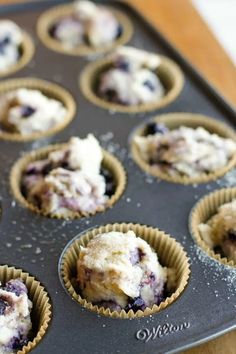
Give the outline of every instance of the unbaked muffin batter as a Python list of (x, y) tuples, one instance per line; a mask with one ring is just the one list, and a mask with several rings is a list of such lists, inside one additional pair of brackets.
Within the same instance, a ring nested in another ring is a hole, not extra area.
[(98, 95), (108, 101), (111, 102), (129, 106), (159, 101), (164, 94), (164, 88), (160, 80), (157, 75), (156, 71), (160, 63), (160, 59), (159, 56), (142, 50), (130, 47), (119, 47), (112, 55), (112, 66), (106, 71), (101, 74), (99, 78), (98, 89)]
[(124, 308), (127, 311), (131, 309), (135, 311), (139, 310), (143, 310), (147, 307), (151, 307), (155, 304), (159, 304), (164, 298), (164, 289), (167, 279), (166, 269), (159, 264), (156, 253), (151, 248), (146, 241), (136, 236), (132, 230), (126, 233), (118, 232), (109, 232), (95, 236), (86, 246), (81, 248), (77, 265), (77, 277), (82, 296), (88, 301), (103, 307), (119, 311)]
[(64, 117), (66, 116), (67, 110), (60, 101), (48, 97), (38, 90), (27, 89), (25, 88), (21, 88), (1, 95), (0, 99), (0, 122), (5, 130), (19, 133), (22, 135), (28, 135), (33, 133), (46, 131), (63, 122)]
[(116, 18), (109, 9), (103, 6), (98, 6), (89, 1), (76, 1), (74, 4), (74, 14), (63, 18), (53, 25), (50, 31), (51, 36), (60, 41), (65, 49), (72, 49), (82, 44), (86, 43), (93, 47), (105, 46), (111, 43), (122, 34), (122, 29)]
[(43, 160), (38, 160), (29, 164), (24, 173), (22, 183), (22, 191), (28, 201), (34, 204), (47, 213), (55, 213), (58, 215), (67, 215), (69, 211), (78, 212), (93, 212), (99, 207), (104, 206), (109, 198), (114, 192), (115, 186), (107, 170), (103, 172), (101, 165), (103, 158), (102, 150), (99, 143), (93, 135), (89, 134), (85, 139), (74, 137), (62, 148), (49, 153), (47, 158)]
[(205, 224), (203, 223), (199, 225), (199, 230), (202, 237), (209, 247), (215, 250), (215, 252), (220, 253), (222, 257), (226, 257), (236, 263), (236, 198), (233, 201), (222, 205), (218, 208), (217, 213), (208, 220)]
[(30, 317), (30, 313), (32, 308), (32, 304), (27, 295), (27, 289), (23, 282), (19, 279), (15, 279), (8, 281), (5, 285), (0, 287), (0, 354), (6, 354), (15, 353), (23, 347), (28, 341), (28, 335), (30, 331), (32, 326)]
[(0, 73), (5, 71), (15, 64), (16, 64), (19, 59), (21, 53), (20, 52), (20, 47), (23, 41), (22, 31), (21, 30), (19, 26), (12, 21), (8, 20), (0, 20)]
[(154, 122), (147, 125), (145, 136), (135, 136), (134, 141), (138, 148), (142, 159), (149, 164), (157, 167), (166, 173), (173, 176), (183, 175), (191, 177), (199, 176), (200, 174), (213, 172), (225, 166), (236, 152), (236, 144), (233, 140), (220, 137), (216, 134), (212, 134), (202, 127), (199, 127), (195, 129), (184, 126), (171, 130), (162, 124), (157, 124)]

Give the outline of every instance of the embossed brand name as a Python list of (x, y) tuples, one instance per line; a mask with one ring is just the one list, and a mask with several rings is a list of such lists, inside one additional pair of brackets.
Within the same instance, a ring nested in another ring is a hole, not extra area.
[(174, 325), (176, 324), (172, 324), (166, 323), (162, 325), (159, 325), (150, 329), (146, 328), (137, 331), (135, 335), (136, 339), (142, 341), (147, 342), (150, 340), (155, 340), (156, 338), (160, 338), (167, 335), (182, 331), (190, 327), (190, 323), (188, 322), (183, 322), (185, 323)]

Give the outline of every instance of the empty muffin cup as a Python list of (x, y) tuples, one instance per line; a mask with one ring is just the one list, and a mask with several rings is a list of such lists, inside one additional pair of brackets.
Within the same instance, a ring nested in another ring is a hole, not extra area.
[(98, 207), (95, 211), (90, 213), (84, 212), (67, 211), (63, 215), (55, 213), (48, 213), (41, 209), (40, 209), (35, 205), (27, 200), (22, 191), (22, 177), (25, 170), (28, 165), (33, 162), (47, 158), (49, 153), (64, 147), (67, 144), (57, 144), (48, 146), (26, 154), (17, 161), (12, 168), (10, 176), (10, 181), (12, 192), (16, 199), (20, 204), (34, 212), (46, 216), (54, 218), (63, 219), (72, 219), (94, 215), (98, 212), (102, 212), (111, 207), (116, 203), (121, 196), (124, 190), (126, 183), (126, 174), (124, 169), (121, 163), (115, 156), (104, 150), (103, 151), (103, 156), (102, 167), (110, 172), (115, 183), (115, 191), (113, 195), (108, 199), (105, 205)]
[(132, 113), (139, 113), (151, 111), (167, 106), (169, 104), (177, 98), (183, 88), (184, 80), (183, 74), (179, 66), (170, 59), (166, 57), (157, 55), (160, 59), (160, 64), (156, 70), (156, 74), (160, 80), (164, 88), (164, 95), (159, 99), (152, 102), (135, 105), (126, 105), (110, 102), (100, 97), (97, 92), (98, 90), (99, 77), (105, 72), (112, 68), (113, 63), (113, 59), (108, 57), (89, 64), (85, 68), (80, 77), (80, 87), (85, 97), (92, 103), (105, 109), (111, 110), (115, 112)]
[(23, 271), (19, 269), (5, 265), (0, 265), (0, 280), (3, 285), (8, 281), (12, 279), (21, 279), (26, 286), (28, 291), (28, 298), (32, 301), (33, 305), (31, 314), (32, 328), (32, 335), (30, 332), (29, 341), (21, 350), (17, 351), (18, 354), (24, 354), (28, 353), (36, 347), (41, 340), (45, 334), (48, 328), (49, 324), (51, 320), (52, 312), (51, 306), (48, 294), (43, 286), (34, 277)]
[(133, 32), (133, 27), (131, 22), (127, 16), (122, 12), (114, 8), (108, 7), (110, 11), (114, 14), (122, 28), (122, 32), (118, 38), (111, 43), (97, 47), (93, 47), (86, 43), (81, 44), (73, 48), (66, 48), (57, 40), (50, 35), (50, 30), (52, 26), (62, 19), (68, 16), (73, 16), (74, 11), (73, 4), (60, 5), (52, 8), (44, 12), (39, 18), (37, 25), (37, 33), (43, 44), (52, 50), (65, 54), (77, 56), (87, 56), (94, 55), (106, 52), (111, 50), (120, 45), (122, 45), (128, 42), (132, 36)]
[(76, 111), (76, 104), (71, 94), (66, 90), (58, 85), (44, 80), (33, 78), (20, 78), (18, 79), (11, 79), (4, 81), (0, 83), (0, 96), (4, 96), (19, 89), (23, 89), (36, 90), (40, 92), (49, 98), (54, 99), (61, 102), (66, 111), (62, 121), (57, 123), (48, 129), (44, 131), (35, 131), (28, 134), (22, 134), (18, 132), (10, 131), (7, 126), (3, 125), (0, 118), (0, 139), (21, 142), (26, 142), (53, 135), (64, 129), (73, 119)]
[(19, 48), (20, 56), (17, 62), (14, 64), (10, 66), (5, 70), (4, 71), (0, 71), (0, 78), (2, 78), (15, 73), (20, 70), (30, 62), (34, 54), (35, 49), (33, 41), (28, 33), (22, 30), (23, 41)]
[[(139, 167), (147, 173), (153, 176), (173, 183), (190, 184), (206, 183), (206, 182), (214, 180), (222, 176), (235, 166), (236, 162), (236, 152), (232, 156), (224, 166), (208, 173), (204, 172), (195, 176), (173, 174), (169, 174), (161, 169), (157, 164), (149, 164), (141, 155), (140, 149), (135, 141), (135, 137), (142, 137), (146, 135), (147, 122), (137, 128), (133, 133), (131, 139), (130, 146), (132, 157)], [(209, 117), (200, 114), (188, 113), (170, 113), (154, 117), (149, 122), (164, 124), (170, 131), (179, 128), (183, 126), (195, 129), (195, 128), (202, 127), (206, 129), (209, 133), (216, 134), (223, 138), (231, 139), (236, 143), (236, 135), (233, 129), (228, 126), (224, 123)]]
[[(217, 226), (215, 235), (214, 232), (209, 235), (208, 227), (203, 234), (200, 229), (202, 226), (206, 229), (208, 221), (217, 214), (219, 207), (236, 199), (236, 188), (222, 188), (224, 189), (217, 190), (205, 196), (199, 200), (193, 208), (190, 214), (189, 219), (189, 228), (192, 235), (196, 243), (211, 257), (225, 265), (233, 267), (236, 267), (236, 262), (233, 260), (228, 258), (220, 251), (218, 246), (224, 236), (225, 232), (225, 227), (224, 223), (220, 224), (213, 219), (212, 224), (213, 228)], [(236, 242), (233, 240), (235, 252), (236, 255)]]
[[(174, 302), (186, 287), (190, 274), (190, 268), (188, 258), (182, 247), (176, 240), (165, 233), (155, 228), (149, 227), (145, 225), (120, 223), (122, 224), (114, 223), (116, 224), (110, 224), (89, 230), (83, 234), (76, 237), (68, 244), (62, 254), (59, 264), (59, 274), (63, 286), (72, 298), (84, 307), (98, 314), (115, 318), (126, 319), (136, 318), (151, 315), (165, 308)], [(99, 234), (111, 232), (116, 231), (124, 233), (132, 231), (139, 237), (146, 241), (158, 255), (158, 260), (162, 266), (172, 270), (172, 278), (174, 276), (173, 292), (159, 304), (151, 307), (146, 307), (143, 311), (139, 310), (135, 313), (132, 309), (128, 311), (123, 310), (119, 311), (114, 310), (93, 304), (81, 296), (78, 288), (78, 284), (76, 280), (76, 273), (77, 263), (81, 249), (81, 246), (85, 247), (92, 238)]]

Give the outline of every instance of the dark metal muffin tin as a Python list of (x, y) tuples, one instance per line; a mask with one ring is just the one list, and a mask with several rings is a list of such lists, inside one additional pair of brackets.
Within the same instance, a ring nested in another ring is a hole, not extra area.
[[(35, 28), (38, 17), (44, 10), (59, 3), (54, 0), (0, 7), (1, 18), (9, 18), (15, 21), (32, 35), (36, 45), (36, 53), (30, 64), (12, 77), (32, 76), (53, 81), (62, 85), (72, 93), (78, 105), (77, 116), (67, 128), (55, 136), (30, 143), (19, 143), (0, 141), (1, 191), (1, 200), (2, 212), (0, 222), (0, 263), (17, 266), (36, 276), (47, 287), (53, 306), (53, 319), (45, 337), (35, 349), (33, 353), (71, 353), (92, 353), (97, 354), (124, 353), (173, 353), (207, 340), (236, 327), (236, 272), (212, 260), (197, 248), (188, 231), (188, 216), (193, 205), (201, 196), (219, 187), (219, 181), (197, 186), (184, 186), (156, 180), (148, 176), (135, 165), (128, 155), (128, 140), (132, 129), (154, 115), (169, 112), (195, 112), (205, 114), (226, 122), (233, 127), (236, 122), (236, 115), (234, 110), (205, 82), (170, 44), (132, 9), (125, 4), (111, 3), (130, 16), (134, 26), (134, 37), (129, 44), (169, 56), (181, 66), (185, 76), (185, 86), (178, 99), (167, 107), (153, 113), (132, 115), (109, 112), (92, 105), (83, 97), (79, 88), (77, 78), (87, 63), (86, 58), (68, 56), (51, 51), (42, 45), (36, 35)], [(58, 275), (58, 263), (61, 252), (71, 239), (88, 228), (113, 222), (132, 222), (155, 226), (171, 234), (183, 245), (191, 260), (191, 277), (186, 289), (177, 301), (164, 310), (150, 317), (131, 320), (118, 320), (99, 316), (84, 309), (69, 297), (62, 287)], [(104, 147), (114, 151), (123, 163), (128, 175), (128, 183), (124, 195), (113, 208), (101, 214), (79, 220), (67, 221), (51, 219), (37, 215), (22, 207), (14, 201), (9, 188), (9, 174), (11, 166), (22, 153), (53, 143), (67, 141), (71, 135), (85, 136), (89, 132), (94, 133), (103, 143)]]

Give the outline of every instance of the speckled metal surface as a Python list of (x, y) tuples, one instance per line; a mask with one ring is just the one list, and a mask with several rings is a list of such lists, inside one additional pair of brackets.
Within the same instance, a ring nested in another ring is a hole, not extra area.
[[(223, 266), (212, 260), (196, 247), (188, 231), (188, 216), (193, 205), (202, 196), (212, 190), (235, 183), (236, 175), (234, 171), (218, 181), (197, 186), (184, 186), (156, 180), (148, 176), (133, 163), (129, 156), (128, 140), (132, 129), (157, 113), (185, 111), (203, 113), (229, 123), (232, 126), (236, 124), (236, 113), (202, 80), (173, 48), (155, 31), (132, 10), (124, 4), (113, 4), (127, 13), (133, 21), (135, 32), (130, 44), (142, 48), (169, 56), (179, 63), (185, 74), (185, 86), (177, 100), (167, 107), (153, 113), (133, 115), (113, 113), (94, 106), (83, 97), (78, 86), (77, 78), (89, 60), (56, 53), (44, 47), (36, 36), (35, 25), (38, 17), (43, 10), (58, 3), (54, 1), (11, 6), (0, 8), (1, 18), (10, 18), (14, 20), (31, 34), (36, 44), (36, 53), (30, 64), (12, 77), (34, 76), (61, 84), (72, 93), (78, 105), (77, 116), (65, 130), (54, 136), (31, 143), (17, 143), (0, 141), (0, 175), (2, 215), (0, 221), (0, 263), (12, 265), (25, 270), (38, 278), (48, 290), (53, 306), (53, 317), (49, 330), (39, 345), (34, 349), (34, 353), (71, 353), (92, 353), (96, 354), (125, 353), (139, 354), (144, 353), (171, 353), (211, 338), (236, 326), (236, 275), (235, 270)], [(191, 276), (188, 286), (180, 298), (169, 307), (151, 317), (132, 320), (122, 320), (100, 317), (84, 309), (70, 298), (61, 286), (58, 274), (58, 262), (62, 251), (71, 238), (89, 228), (103, 224), (122, 221), (127, 222), (141, 223), (157, 227), (171, 234), (183, 245), (191, 260)], [(84, 136), (89, 132), (95, 133), (104, 147), (113, 152), (123, 163), (128, 175), (128, 184), (123, 196), (113, 208), (101, 214), (79, 220), (65, 221), (50, 219), (34, 214), (16, 203), (9, 190), (9, 171), (16, 159), (23, 153), (48, 144), (66, 141), (72, 135)]]

